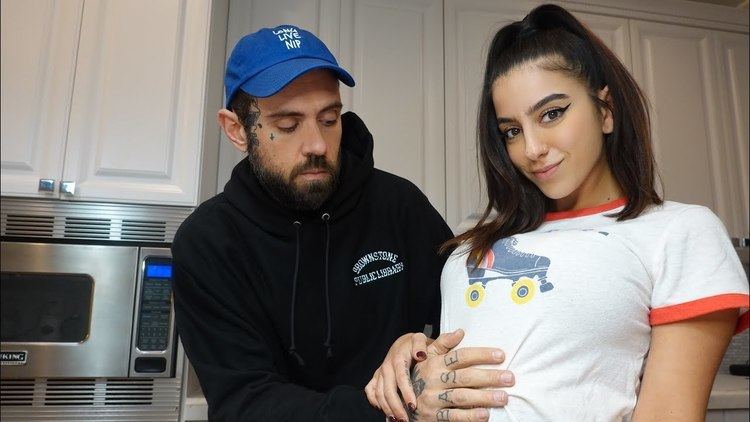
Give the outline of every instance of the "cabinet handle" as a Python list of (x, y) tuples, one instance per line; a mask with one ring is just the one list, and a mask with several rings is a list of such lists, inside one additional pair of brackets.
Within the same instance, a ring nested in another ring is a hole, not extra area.
[(67, 195), (71, 196), (75, 194), (75, 182), (73, 181), (62, 181), (60, 187), (61, 192), (66, 194)]
[(39, 179), (38, 190), (38, 191), (43, 192), (54, 192), (55, 188), (55, 180), (53, 179)]

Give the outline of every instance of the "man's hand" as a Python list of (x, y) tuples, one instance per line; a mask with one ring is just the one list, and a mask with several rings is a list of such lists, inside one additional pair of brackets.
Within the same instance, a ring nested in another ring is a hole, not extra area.
[[(481, 389), (513, 386), (513, 374), (508, 371), (471, 368), (475, 365), (503, 363), (504, 353), (498, 349), (473, 347), (452, 350), (463, 338), (463, 330), (444, 334), (425, 348), (426, 342), (415, 333), (399, 338), (389, 352), (385, 361), (365, 389), (369, 401), (383, 410), (390, 420), (405, 420), (434, 421), (479, 421), (488, 419), (489, 413), (485, 407), (499, 407), (507, 404), (507, 394), (502, 391)], [(396, 385), (409, 409), (408, 416), (396, 389)], [(412, 360), (420, 361), (409, 374)]]

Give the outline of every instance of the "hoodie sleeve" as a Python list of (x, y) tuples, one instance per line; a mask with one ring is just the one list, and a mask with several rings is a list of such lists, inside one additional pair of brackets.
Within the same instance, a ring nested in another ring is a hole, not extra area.
[[(174, 297), (177, 329), (187, 355), (197, 374), (209, 407), (209, 419), (213, 421), (258, 421), (262, 420), (307, 421), (336, 421), (367, 420), (382, 421), (384, 416), (369, 405), (363, 391), (349, 386), (337, 386), (324, 393), (308, 389), (290, 382), (278, 367), (282, 351), (270, 323), (258, 308), (243, 298), (249, 294), (233, 261), (241, 259), (229, 247), (206, 242), (206, 236), (196, 235), (195, 230), (182, 230), (176, 237), (172, 248), (174, 261)], [(215, 239), (219, 236), (215, 232), (210, 238)]]

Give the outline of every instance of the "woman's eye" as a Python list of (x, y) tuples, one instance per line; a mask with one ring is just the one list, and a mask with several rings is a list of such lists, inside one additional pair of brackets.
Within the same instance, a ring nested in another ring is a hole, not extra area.
[(518, 135), (520, 133), (520, 129), (518, 128), (511, 128), (504, 131), (503, 130), (503, 135), (504, 135), (506, 139), (511, 139)]
[(542, 116), (542, 123), (548, 123), (554, 121), (560, 118), (570, 106), (570, 103), (566, 106), (561, 108), (557, 108), (551, 109), (545, 112)]
[(337, 123), (337, 119), (332, 119), (334, 120), (323, 120), (322, 123), (325, 126), (333, 126)]

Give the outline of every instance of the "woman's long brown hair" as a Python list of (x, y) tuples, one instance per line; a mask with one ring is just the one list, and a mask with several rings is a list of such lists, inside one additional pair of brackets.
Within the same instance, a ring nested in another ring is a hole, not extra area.
[[(605, 137), (604, 148), (609, 167), (628, 200), (623, 210), (613, 215), (619, 221), (638, 217), (650, 204), (661, 204), (662, 200), (655, 189), (656, 167), (651, 147), (650, 122), (646, 98), (626, 68), (603, 42), (566, 10), (556, 5), (542, 5), (531, 11), (524, 19), (501, 28), (494, 37), (488, 52), (478, 118), (478, 152), (486, 182), (488, 204), (475, 227), (445, 243), (442, 252), (465, 244), (470, 247), (471, 257), (476, 266), (496, 240), (512, 235), (532, 231), (541, 225), (547, 212), (552, 210), (552, 202), (529, 180), (514, 168), (506, 149), (504, 135), (499, 131), (492, 96), (492, 88), (496, 79), (523, 64), (534, 62), (547, 70), (562, 71), (586, 84), (590, 97), (601, 107), (607, 107), (613, 112), (614, 131)], [(609, 87), (609, 101), (601, 101), (596, 94), (605, 87)], [(490, 219), (493, 209), (498, 214)]]

